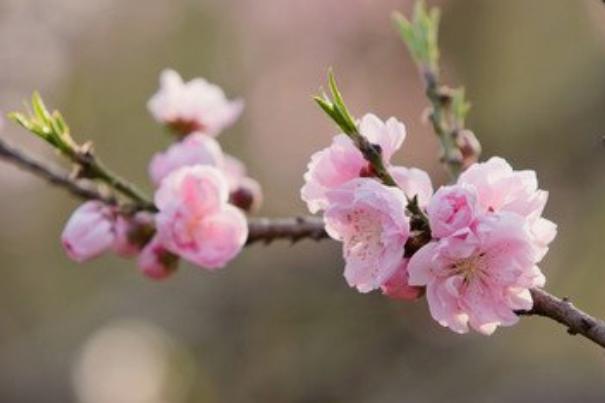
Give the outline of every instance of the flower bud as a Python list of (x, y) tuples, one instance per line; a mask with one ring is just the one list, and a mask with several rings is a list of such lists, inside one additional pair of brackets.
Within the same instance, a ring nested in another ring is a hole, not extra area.
[(247, 177), (240, 179), (239, 185), (237, 189), (230, 193), (229, 202), (244, 211), (250, 213), (258, 211), (262, 203), (262, 193), (261, 188), (257, 181)]
[(140, 212), (132, 216), (119, 215), (116, 219), (114, 227), (115, 238), (113, 246), (113, 251), (120, 256), (125, 257), (131, 257), (137, 255), (151, 239), (155, 232), (153, 215), (145, 212)]
[(414, 300), (420, 297), (425, 290), (421, 287), (410, 286), (408, 283), (409, 274), (408, 276), (407, 266), (408, 260), (404, 258), (401, 262), (397, 270), (381, 287), (382, 294), (392, 299), (405, 300)]
[(83, 262), (96, 257), (103, 253), (112, 246), (115, 238), (113, 227), (114, 223), (114, 215), (110, 207), (98, 201), (88, 201), (76, 209), (68, 221), (61, 236), (61, 241), (66, 252), (71, 259), (78, 262)]
[(461, 185), (454, 185), (442, 187), (435, 193), (427, 208), (428, 217), (432, 234), (436, 238), (441, 238), (449, 236), (459, 230), (469, 226), (475, 218), (478, 210), (476, 200), (476, 195), (474, 188)]
[(465, 169), (474, 163), (477, 162), (481, 153), (481, 146), (478, 140), (473, 132), (469, 130), (465, 129), (458, 132), (456, 140), (457, 145), (460, 151), (462, 156), (462, 160), (463, 168)]
[(155, 280), (160, 280), (165, 278), (172, 274), (177, 269), (178, 263), (178, 257), (165, 249), (159, 240), (159, 239), (156, 235), (142, 250), (137, 261), (140, 271), (146, 276)]

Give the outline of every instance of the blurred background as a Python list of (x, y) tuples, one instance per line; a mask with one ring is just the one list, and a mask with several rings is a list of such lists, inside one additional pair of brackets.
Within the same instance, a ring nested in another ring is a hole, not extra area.
[[(344, 283), (339, 246), (333, 242), (288, 244), (283, 242), (249, 248), (224, 271), (209, 274), (186, 265), (170, 280), (157, 284), (139, 275), (134, 263), (107, 256), (83, 266), (67, 260), (58, 241), (62, 227), (78, 200), (2, 162), (0, 172), (0, 402), (164, 403), (199, 402), (546, 402), (601, 402), (605, 400), (605, 357), (602, 350), (546, 319), (532, 318), (487, 337), (471, 334), (462, 337), (438, 326), (429, 316), (425, 302), (403, 303), (352, 291)], [(420, 117), (427, 104), (415, 69), (389, 20), (393, 9), (411, 12), (410, 0), (304, 0), (171, 0), (0, 0), (0, 110), (20, 109), (33, 90), (40, 89), (49, 104), (63, 111), (78, 140), (92, 140), (107, 164), (152, 191), (145, 172), (149, 157), (171, 141), (148, 115), (144, 104), (157, 87), (158, 73), (165, 67), (175, 68), (188, 79), (200, 75), (224, 87), (230, 97), (242, 96), (248, 104), (242, 120), (219, 138), (225, 149), (247, 161), (251, 175), (263, 183), (266, 199), (261, 215), (288, 216), (306, 212), (298, 196), (309, 155), (329, 143), (335, 128), (310, 100), (325, 81), (328, 67), (332, 65), (355, 115), (371, 111), (384, 118), (393, 115), (407, 123), (408, 137), (397, 162), (429, 170), (436, 186), (447, 180), (436, 160), (437, 141)], [(483, 144), (485, 157), (496, 154), (508, 158), (517, 169), (536, 169), (542, 187), (551, 191), (546, 216), (559, 224), (559, 235), (543, 264), (550, 291), (567, 297), (596, 316), (605, 317), (605, 247), (605, 148), (600, 140), (605, 132), (605, 5), (596, 0), (516, 0), (506, 1), (454, 0), (428, 3), (443, 6), (441, 41), (445, 74), (450, 84), (465, 84), (473, 107), (469, 122)], [(9, 123), (1, 135), (45, 158), (57, 160), (46, 145)]]

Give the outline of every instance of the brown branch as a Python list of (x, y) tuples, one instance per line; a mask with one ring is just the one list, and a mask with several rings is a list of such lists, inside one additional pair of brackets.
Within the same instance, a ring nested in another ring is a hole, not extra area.
[[(561, 299), (541, 289), (532, 289), (531, 293), (534, 300), (534, 307), (529, 311), (519, 311), (517, 315), (528, 316), (541, 316), (549, 318), (567, 327), (570, 334), (579, 334), (605, 348), (605, 322), (591, 316), (574, 306), (566, 299)], [(53, 184), (64, 188), (74, 195), (86, 200), (99, 200), (111, 205), (118, 205), (118, 200), (112, 195), (105, 194), (95, 187), (90, 186), (51, 166), (40, 162), (23, 152), (9, 145), (0, 139), (0, 158), (5, 160)], [(328, 238), (322, 219), (318, 217), (298, 217), (294, 218), (271, 219), (267, 218), (249, 218), (249, 236), (247, 245), (259, 242), (270, 243), (276, 240), (283, 239), (295, 242), (303, 239), (322, 240)], [(129, 208), (142, 208), (135, 205)]]
[(17, 149), (0, 139), (0, 158), (12, 163), (20, 168), (29, 172), (57, 186), (62, 187), (77, 197), (88, 200), (99, 200), (110, 205), (117, 205), (118, 201), (114, 196), (103, 194), (99, 189), (85, 184), (81, 181), (76, 180), (57, 168), (38, 161), (22, 151)]
[(590, 315), (577, 308), (566, 298), (561, 299), (541, 289), (532, 289), (531, 291), (534, 302), (533, 308), (529, 311), (518, 312), (519, 315), (529, 316), (535, 315), (549, 318), (567, 327), (569, 334), (574, 335), (579, 334), (583, 336), (604, 348), (605, 348), (605, 322)]
[[(118, 205), (119, 203), (115, 196), (102, 193), (98, 188), (88, 185), (57, 168), (37, 160), (26, 153), (8, 144), (0, 138), (0, 158), (5, 160), (55, 185), (65, 189), (77, 197), (87, 200), (99, 200), (110, 205)], [(305, 238), (317, 240), (327, 238), (322, 220), (317, 217), (298, 217), (296, 218), (270, 219), (264, 218), (253, 218), (249, 220), (249, 236), (247, 245), (258, 242), (270, 243), (278, 239), (289, 239), (293, 243)], [(149, 206), (136, 204), (120, 206), (129, 211), (142, 209), (147, 210)]]
[(259, 242), (263, 242), (267, 244), (279, 239), (284, 239), (289, 240), (293, 243), (306, 238), (318, 241), (329, 237), (324, 229), (324, 224), (321, 218), (315, 217), (298, 217), (293, 218), (270, 219), (266, 218), (253, 218), (249, 219), (249, 235), (247, 245)]

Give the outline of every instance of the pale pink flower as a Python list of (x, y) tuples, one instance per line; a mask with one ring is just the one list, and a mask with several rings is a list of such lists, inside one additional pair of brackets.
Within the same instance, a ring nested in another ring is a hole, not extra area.
[[(331, 145), (313, 155), (304, 176), (305, 184), (301, 190), (301, 196), (311, 212), (315, 213), (328, 207), (326, 193), (331, 190), (353, 179), (360, 177), (363, 171), (367, 171), (368, 163), (349, 137), (344, 134), (340, 134), (334, 137)], [(385, 123), (372, 114), (366, 114), (359, 123), (359, 132), (373, 144), (378, 145), (381, 151), (384, 163), (388, 165), (393, 154), (401, 147), (406, 135), (405, 125), (394, 118), (390, 118)]]
[(402, 259), (396, 271), (381, 287), (383, 295), (393, 299), (406, 300), (414, 300), (421, 296), (424, 288), (411, 286), (409, 284), (409, 276), (407, 267), (408, 263), (408, 259)]
[(216, 140), (198, 132), (189, 135), (179, 142), (174, 143), (166, 151), (154, 154), (149, 166), (149, 174), (155, 186), (158, 186), (165, 177), (177, 169), (183, 167), (197, 165), (207, 165), (222, 168), (225, 160), (223, 153), (219, 144)]
[(410, 285), (426, 287), (426, 294), (431, 314), (436, 321), (458, 333), (466, 333), (470, 327), (483, 334), (492, 334), (498, 326), (511, 326), (519, 320), (514, 310), (527, 310), (532, 308), (533, 301), (529, 290), (534, 287), (542, 287), (546, 279), (536, 265), (540, 258), (533, 245), (533, 241), (526, 220), (518, 214), (503, 212), (502, 213), (485, 215), (478, 219), (471, 228), (465, 228), (446, 238), (428, 243), (411, 257), (408, 267)]
[(510, 211), (526, 217), (542, 213), (548, 197), (548, 192), (538, 189), (538, 184), (536, 174), (533, 170), (516, 171), (503, 159), (499, 157), (492, 157), (488, 161), (471, 165), (467, 170), (460, 175), (457, 184), (472, 185), (476, 189), (478, 206), (484, 211)]
[(401, 147), (406, 137), (406, 128), (404, 124), (393, 117), (389, 118), (385, 123), (373, 114), (366, 114), (361, 119), (358, 125), (360, 134), (369, 140), (369, 142), (379, 146), (382, 154), (383, 160), (388, 163), (397, 150)]
[(172, 274), (177, 269), (178, 263), (178, 257), (167, 250), (162, 244), (158, 236), (155, 236), (142, 250), (138, 257), (137, 262), (140, 271), (146, 276), (155, 280), (160, 280), (165, 278)]
[(163, 180), (155, 195), (155, 202), (160, 212), (156, 215), (156, 226), (161, 243), (170, 251), (195, 264), (207, 269), (216, 269), (222, 267), (239, 253), (244, 245), (248, 234), (247, 221), (241, 211), (227, 203), (229, 191), (227, 180), (222, 172), (213, 167), (197, 165), (192, 167), (185, 167), (173, 172)]
[(160, 77), (160, 88), (157, 93), (152, 96), (148, 103), (148, 109), (157, 121), (167, 125), (183, 135), (198, 131), (213, 136), (217, 135), (221, 130), (234, 123), (244, 109), (242, 100), (229, 101), (221, 88), (201, 78), (197, 78), (185, 83), (177, 72), (170, 70), (164, 70)]
[(61, 236), (62, 244), (66, 252), (71, 259), (78, 262), (83, 262), (96, 257), (108, 250), (112, 245), (115, 238), (113, 226), (114, 218), (112, 208), (98, 201), (89, 201), (84, 203), (73, 212), (66, 225)]
[(531, 233), (534, 240), (534, 245), (542, 257), (548, 252), (548, 244), (556, 237), (557, 229), (555, 224), (541, 216), (548, 198), (548, 192), (539, 189), (536, 174), (533, 170), (516, 171), (503, 159), (499, 157), (492, 157), (486, 162), (474, 164), (461, 174), (458, 183), (467, 186), (472, 186), (476, 189), (478, 206), (483, 212), (497, 212), (506, 211), (515, 213), (527, 218)]
[(309, 163), (308, 168), (304, 176), (305, 183), (301, 190), (301, 197), (306, 203), (311, 213), (315, 213), (328, 207), (327, 192), (354, 179), (359, 177), (362, 169), (368, 164), (350, 139), (344, 134), (339, 134), (333, 138), (331, 146), (313, 154)]
[(118, 215), (115, 220), (114, 225), (114, 242), (112, 246), (113, 251), (118, 255), (122, 257), (131, 257), (136, 255), (140, 252), (144, 245), (148, 243), (155, 230), (154, 227), (154, 218), (152, 214), (145, 212), (139, 212), (132, 216)]
[(446, 237), (461, 229), (470, 226), (477, 216), (477, 206), (475, 188), (468, 186), (455, 185), (442, 187), (437, 191), (431, 200), (427, 208), (427, 213), (433, 238), (441, 238)]
[(389, 172), (397, 184), (405, 193), (408, 199), (411, 199), (417, 196), (418, 205), (423, 208), (427, 206), (433, 194), (433, 189), (430, 177), (426, 172), (417, 168), (408, 168), (400, 166), (394, 166), (389, 169)]
[(166, 151), (158, 153), (153, 157), (149, 166), (149, 173), (154, 185), (159, 186), (162, 180), (172, 172), (180, 168), (189, 166), (202, 165), (216, 167), (224, 173), (228, 183), (231, 196), (230, 201), (236, 206), (247, 212), (255, 211), (259, 208), (262, 201), (262, 193), (261, 188), (257, 181), (247, 176), (245, 165), (239, 159), (224, 153), (216, 140), (200, 133), (194, 133), (187, 136), (182, 140), (170, 146)]
[(361, 292), (368, 292), (378, 288), (391, 278), (399, 266), (403, 257), (405, 244), (409, 236), (410, 227), (408, 218), (405, 213), (406, 205), (405, 195), (400, 189), (385, 186), (372, 179), (366, 178), (358, 178), (328, 192), (327, 197), (330, 204), (324, 215), (326, 230), (331, 237), (343, 242), (343, 253), (346, 263), (344, 275), (349, 285), (356, 288)]

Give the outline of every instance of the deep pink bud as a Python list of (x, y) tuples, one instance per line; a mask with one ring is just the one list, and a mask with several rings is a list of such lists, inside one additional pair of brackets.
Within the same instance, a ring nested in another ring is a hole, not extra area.
[(140, 271), (146, 276), (155, 280), (161, 280), (171, 275), (178, 268), (178, 257), (164, 248), (157, 236), (156, 236), (144, 247), (139, 256), (137, 262)]
[(406, 300), (414, 300), (420, 297), (423, 292), (423, 287), (409, 286), (409, 276), (407, 268), (408, 263), (408, 259), (403, 259), (398, 268), (388, 281), (386, 281), (381, 287), (383, 295), (393, 299)]
[(118, 215), (115, 221), (114, 228), (115, 238), (113, 246), (113, 251), (120, 256), (125, 257), (131, 257), (137, 255), (141, 250), (151, 239), (155, 231), (154, 226), (154, 218), (152, 214), (145, 212), (140, 212), (132, 216)]

